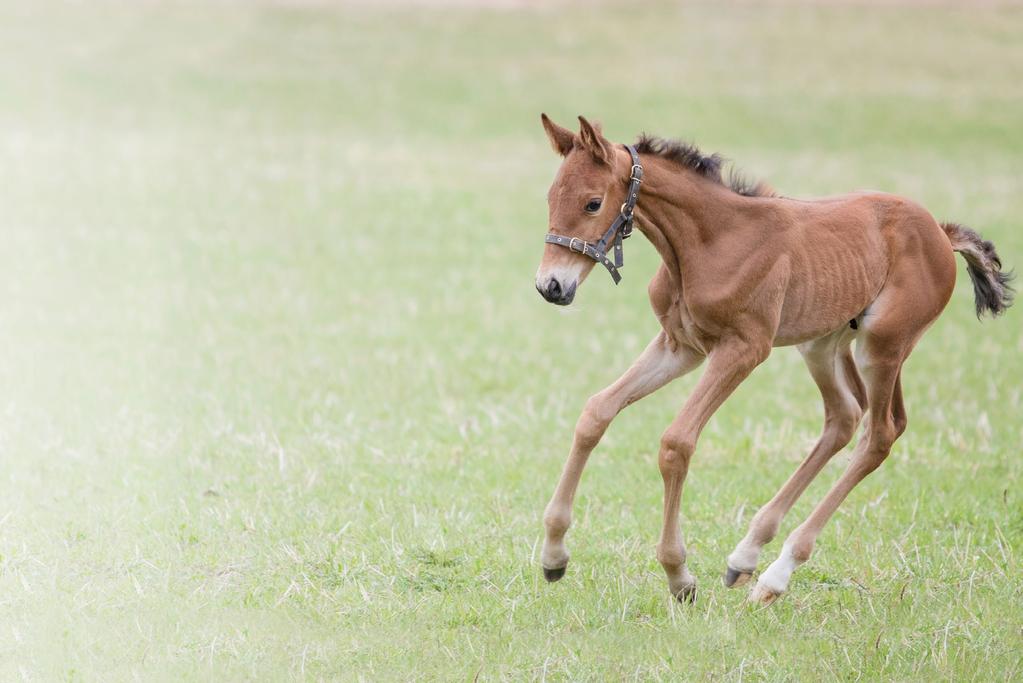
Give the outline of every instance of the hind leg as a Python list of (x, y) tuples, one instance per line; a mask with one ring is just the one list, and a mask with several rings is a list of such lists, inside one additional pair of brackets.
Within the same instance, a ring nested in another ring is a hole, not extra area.
[(790, 578), (794, 570), (809, 559), (816, 540), (824, 526), (852, 489), (886, 459), (894, 442), (905, 430), (907, 422), (901, 391), (900, 373), (904, 361), (923, 329), (908, 337), (905, 331), (881, 326), (881, 330), (866, 329), (857, 351), (857, 363), (862, 372), (867, 391), (868, 413), (866, 430), (853, 453), (846, 470), (805, 521), (789, 535), (778, 558), (761, 575), (750, 595), (750, 601), (768, 604), (787, 590)]
[(858, 349), (858, 359), (866, 384), (869, 410), (866, 431), (853, 453), (846, 470), (805, 521), (789, 535), (779, 556), (760, 577), (750, 596), (750, 600), (767, 604), (786, 591), (793, 571), (809, 559), (818, 536), (826, 523), (855, 486), (878, 467), (887, 457), (893, 444), (905, 429), (906, 421), (901, 395), (896, 399), (896, 393), (901, 391), (899, 376), (902, 364), (908, 351), (897, 345), (886, 345), (869, 336), (864, 340), (863, 349)]
[(769, 603), (786, 590), (793, 570), (808, 559), (823, 527), (852, 489), (885, 460), (893, 444), (906, 428), (907, 420), (902, 396), (900, 373), (905, 360), (921, 336), (940, 314), (950, 298), (955, 282), (955, 262), (945, 234), (930, 215), (905, 203), (892, 204), (882, 232), (890, 259), (887, 279), (879, 294), (864, 313), (856, 351), (856, 362), (865, 382), (868, 412), (865, 431), (853, 453), (846, 470), (805, 521), (788, 536), (780, 555), (760, 577), (750, 596), (751, 601)]
[(849, 345), (855, 333), (847, 327), (836, 333), (813, 341), (798, 347), (822, 396), (825, 416), (822, 434), (807, 457), (770, 501), (759, 510), (751, 520), (747, 534), (728, 557), (724, 582), (727, 587), (737, 587), (746, 583), (756, 568), (762, 548), (774, 538), (784, 517), (805, 490), (834, 454), (846, 446), (851, 439), (859, 423), (865, 402), (861, 380), (853, 362)]

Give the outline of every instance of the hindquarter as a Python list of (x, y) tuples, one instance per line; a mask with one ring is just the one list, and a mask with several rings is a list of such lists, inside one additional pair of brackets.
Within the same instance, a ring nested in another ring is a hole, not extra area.
[(891, 262), (884, 286), (874, 305), (896, 308), (902, 315), (896, 320), (892, 320), (893, 333), (908, 329), (918, 330), (920, 334), (938, 317), (951, 297), (956, 277), (955, 255), (947, 235), (930, 213), (915, 203), (899, 198), (891, 198), (883, 232)]
[(897, 359), (900, 364), (929, 326), (936, 320), (947, 304), (954, 288), (956, 273), (954, 253), (947, 235), (931, 214), (914, 202), (899, 197), (885, 196), (881, 202), (884, 209), (881, 231), (889, 257), (889, 264), (882, 289), (866, 309), (862, 318), (863, 334), (863, 352), (876, 363), (885, 358)]
[[(936, 257), (940, 262), (942, 244), (935, 237), (944, 241), (944, 250), (951, 254), (947, 239), (933, 218), (919, 206), (899, 197), (877, 193), (861, 193), (843, 199), (801, 203), (796, 238), (791, 245), (792, 274), (786, 294), (775, 345), (798, 343), (821, 336), (847, 325), (861, 316), (895, 277), (900, 281), (912, 275), (912, 271), (929, 269), (928, 260)], [(942, 273), (922, 279), (929, 282), (942, 279)]]

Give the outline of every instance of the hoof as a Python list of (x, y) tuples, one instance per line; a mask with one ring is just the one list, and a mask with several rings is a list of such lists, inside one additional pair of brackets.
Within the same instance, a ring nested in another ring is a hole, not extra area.
[(749, 581), (752, 575), (752, 572), (746, 572), (727, 567), (723, 578), (723, 582), (725, 586), (730, 588), (743, 586)]
[(544, 567), (543, 570), (545, 580), (550, 583), (558, 581), (565, 575), (566, 567), (551, 569)]
[(782, 594), (758, 583), (751, 591), (748, 598), (749, 603), (759, 604), (765, 606), (772, 604)]
[(683, 588), (682, 590), (675, 594), (675, 598), (681, 603), (691, 605), (695, 603), (697, 595), (697, 589), (695, 584)]

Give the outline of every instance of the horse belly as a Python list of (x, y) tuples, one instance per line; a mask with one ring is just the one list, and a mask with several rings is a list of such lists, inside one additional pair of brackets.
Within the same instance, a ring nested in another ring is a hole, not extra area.
[(820, 235), (810, 231), (795, 258), (774, 342), (776, 346), (791, 345), (818, 338), (846, 325), (859, 316), (875, 298), (883, 285), (888, 269), (888, 260), (884, 243), (879, 230), (872, 226), (866, 229), (822, 230)]

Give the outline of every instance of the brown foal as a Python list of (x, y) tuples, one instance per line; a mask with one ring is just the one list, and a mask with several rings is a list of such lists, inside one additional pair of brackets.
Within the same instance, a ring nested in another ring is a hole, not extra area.
[(628, 147), (608, 143), (598, 127), (581, 118), (577, 134), (541, 116), (552, 146), (564, 159), (549, 192), (549, 236), (535, 282), (538, 290), (550, 302), (566, 306), (597, 261), (592, 250), (617, 217), (634, 215), (626, 202), (631, 180), (641, 183), (633, 221), (664, 260), (649, 286), (649, 299), (662, 329), (619, 380), (589, 399), (578, 421), (569, 457), (544, 517), (546, 531), (541, 560), (548, 581), (563, 577), (569, 558), (563, 538), (570, 524), (573, 498), (585, 463), (614, 417), (626, 407), (707, 361), (706, 371), (661, 440), (658, 461), (664, 484), (663, 526), (655, 554), (666, 572), (670, 593), (684, 602), (695, 599), (695, 578), (689, 573), (678, 518), (681, 491), (699, 435), (714, 412), (775, 346), (796, 345), (821, 393), (825, 412), (823, 432), (808, 456), (772, 499), (753, 516), (747, 533), (727, 559), (725, 585), (740, 586), (753, 576), (763, 546), (774, 538), (786, 513), (831, 457), (851, 440), (864, 414), (866, 427), (843, 474), (806, 519), (787, 538), (779, 556), (758, 578), (749, 600), (767, 604), (787, 590), (792, 571), (809, 558), (819, 532), (854, 486), (880, 465), (908, 423), (899, 379), (903, 363), (919, 339), (947, 305), (956, 281), (955, 251), (964, 255), (975, 290), (977, 313), (999, 314), (1011, 303), (1012, 291), (992, 244), (964, 226), (938, 223), (924, 208), (907, 199), (873, 191), (812, 200), (777, 197), (767, 188), (736, 177), (723, 181), (719, 156), (704, 156), (691, 145), (643, 136), (634, 147), (642, 167), (637, 171)]

